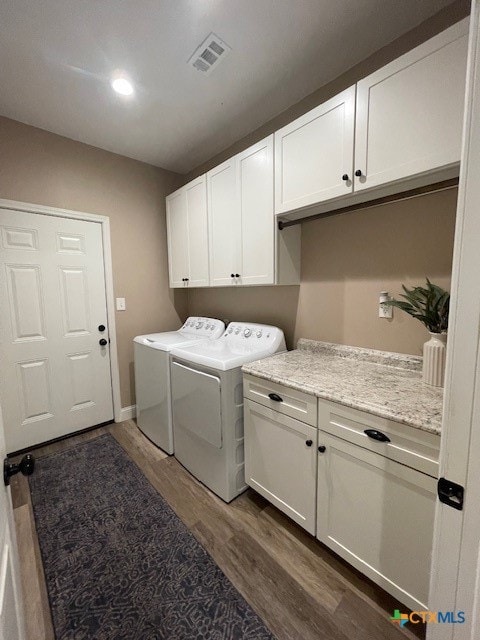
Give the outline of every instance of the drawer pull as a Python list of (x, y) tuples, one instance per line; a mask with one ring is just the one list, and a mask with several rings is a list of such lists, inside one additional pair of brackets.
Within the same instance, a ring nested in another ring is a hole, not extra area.
[(277, 394), (275, 393), (269, 393), (268, 396), (270, 399), (276, 402), (283, 402), (283, 398)]
[(307, 441), (306, 439), (305, 445), (306, 443), (307, 447), (311, 447), (313, 443), (314, 442), (310, 439), (308, 439)]
[(379, 431), (372, 429), (367, 429), (363, 431), (367, 436), (377, 441), (382, 442), (390, 442), (390, 439), (383, 433)]

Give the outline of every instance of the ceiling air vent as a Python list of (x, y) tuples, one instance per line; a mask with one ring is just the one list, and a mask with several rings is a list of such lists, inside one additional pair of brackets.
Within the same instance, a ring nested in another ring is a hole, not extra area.
[(201, 45), (196, 50), (187, 63), (192, 65), (196, 70), (208, 75), (214, 67), (218, 66), (219, 62), (224, 59), (231, 49), (226, 43), (213, 33), (210, 33)]

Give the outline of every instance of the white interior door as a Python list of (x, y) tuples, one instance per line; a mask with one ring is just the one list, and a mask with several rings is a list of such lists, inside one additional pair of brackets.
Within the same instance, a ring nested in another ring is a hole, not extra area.
[(274, 211), (273, 139), (272, 135), (238, 155), (236, 159), (237, 177), (241, 223), (242, 249), (240, 283), (245, 285), (274, 284), (274, 266), (275, 262), (274, 247), (275, 228)]
[(229, 286), (237, 284), (235, 274), (240, 272), (240, 264), (241, 258), (240, 254), (241, 238), (240, 219), (238, 207), (237, 184), (235, 168), (235, 159), (232, 158), (207, 173), (208, 211), (209, 233), (210, 267), (211, 286)]
[[(22, 603), (20, 593), (20, 578), (18, 566), (18, 559), (11, 501), (9, 491), (4, 485), (2, 479), (0, 489), (0, 639), (5, 640), (22, 640), (24, 636), (24, 624)], [(6, 453), (1, 408), (0, 409), (0, 463), (4, 460)]]
[[(0, 227), (2, 251), (0, 262), (0, 300), (1, 369), (4, 382), (1, 389), (7, 451), (12, 452), (113, 419), (112, 392), (106, 304), (105, 279), (101, 225), (97, 223), (11, 210), (0, 210)], [(102, 339), (108, 341), (104, 347), (99, 344)]]
[(352, 171), (353, 165), (355, 104), (355, 85), (327, 101), (275, 133), (275, 213), (279, 214), (328, 200), (332, 198), (351, 194), (353, 189)]
[(479, 637), (480, 621), (480, 334), (480, 273), (479, 262), (480, 226), (480, 3), (476, 0), (472, 4), (465, 117), (452, 279), (452, 301), (450, 313), (445, 392), (440, 458), (440, 476), (466, 488), (463, 511), (437, 501), (429, 607), (433, 611), (463, 611), (465, 616), (464, 624), (433, 624), (428, 626), (427, 640), (475, 640)]

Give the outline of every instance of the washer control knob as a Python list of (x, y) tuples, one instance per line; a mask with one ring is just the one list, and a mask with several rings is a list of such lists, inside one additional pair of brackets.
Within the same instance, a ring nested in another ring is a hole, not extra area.
[(214, 325), (212, 325), (214, 324), (210, 325), (210, 330), (213, 331), (214, 329)]
[(196, 323), (195, 327), (197, 330), (201, 328), (203, 326), (203, 322), (200, 322), (200, 321)]
[(238, 335), (240, 332), (240, 327), (237, 327), (235, 330), (235, 335)]
[(257, 338), (261, 338), (262, 336), (262, 331), (260, 330), (256, 332), (256, 334)]
[(228, 333), (231, 334), (233, 330), (233, 329), (231, 326), (228, 330)]
[(251, 329), (247, 328), (244, 331), (244, 335), (246, 338), (250, 337), (251, 333), (252, 333)]

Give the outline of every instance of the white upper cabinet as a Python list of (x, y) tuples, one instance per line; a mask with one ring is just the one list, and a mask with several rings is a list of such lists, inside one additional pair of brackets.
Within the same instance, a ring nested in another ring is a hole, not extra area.
[(204, 175), (185, 186), (188, 220), (188, 241), (189, 263), (189, 286), (200, 287), (209, 285), (209, 263), (208, 240), (207, 200), (206, 183), (206, 176)]
[(352, 173), (353, 163), (355, 104), (355, 85), (304, 115), (275, 133), (275, 213), (279, 214), (341, 196), (351, 194), (353, 187)]
[(274, 244), (275, 232), (273, 202), (273, 135), (236, 156), (236, 163), (239, 211), (241, 222), (241, 259), (239, 283), (246, 285), (273, 284), (275, 280), (274, 268), (275, 264), (275, 253)]
[(207, 210), (206, 181), (205, 176), (201, 176), (167, 197), (166, 202), (170, 287), (177, 287), (193, 286), (198, 287), (209, 285), (209, 268)]
[(460, 162), (466, 71), (468, 31), (468, 20), (463, 20), (359, 82), (357, 88), (356, 132), (355, 141), (355, 181), (354, 190), (358, 191), (439, 169)]
[(241, 227), (238, 202), (237, 176), (235, 158), (232, 158), (213, 169), (207, 173), (209, 239), (210, 249), (210, 270), (211, 274), (210, 285), (215, 286), (226, 286), (235, 285), (241, 273)]
[(168, 253), (169, 267), (170, 287), (176, 287), (185, 286), (185, 278), (189, 275), (188, 252), (188, 229), (187, 210), (185, 192), (183, 188), (166, 197), (166, 204), (167, 231), (168, 239)]

